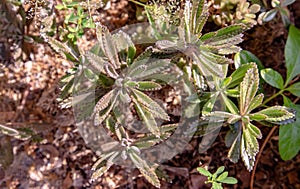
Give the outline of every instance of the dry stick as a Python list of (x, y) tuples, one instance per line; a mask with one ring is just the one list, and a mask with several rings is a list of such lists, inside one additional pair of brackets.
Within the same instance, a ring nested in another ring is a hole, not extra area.
[(253, 189), (254, 181), (254, 177), (256, 170), (257, 165), (261, 155), (265, 146), (271, 137), (275, 130), (276, 130), (277, 126), (274, 126), (269, 133), (267, 137), (261, 147), (259, 152), (257, 156), (257, 160), (255, 162), (252, 173), (250, 183), (250, 189)]

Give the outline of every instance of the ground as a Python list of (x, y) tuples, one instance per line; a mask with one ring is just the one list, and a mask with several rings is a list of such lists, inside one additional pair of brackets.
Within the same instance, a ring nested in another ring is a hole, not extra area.
[[(0, 135), (0, 154), (2, 167), (0, 167), (0, 188), (98, 188), (153, 188), (140, 174), (137, 170), (126, 170), (119, 166), (114, 166), (100, 178), (93, 182), (90, 181), (91, 167), (97, 159), (96, 155), (85, 143), (75, 126), (72, 109), (60, 109), (56, 100), (59, 94), (58, 81), (72, 65), (54, 52), (47, 44), (30, 44), (27, 49), (27, 56), (24, 61), (12, 62), (6, 62), (0, 71), (0, 125), (10, 122), (13, 128), (30, 127), (37, 135), (31, 140), (22, 140)], [(229, 170), (229, 175), (238, 178), (239, 184), (232, 186), (225, 185), (226, 188), (250, 188), (252, 172), (248, 172), (240, 160), (236, 165), (227, 159), (228, 148), (224, 146), (225, 129), (219, 135), (213, 145), (206, 153), (200, 154), (196, 150), (201, 138), (194, 138), (183, 153), (177, 155), (162, 166), (168, 174), (169, 178), (161, 182), (163, 188), (188, 188), (192, 189), (209, 188), (204, 182), (206, 177), (200, 175), (195, 169), (199, 166), (207, 166), (210, 170), (214, 170), (223, 165)], [(254, 188), (300, 188), (300, 154), (288, 161), (283, 161), (278, 152), (278, 127), (262, 150), (261, 156), (257, 159), (258, 163), (254, 176)], [(284, 47), (288, 32), (281, 22), (279, 17), (275, 20), (261, 26), (258, 25), (245, 33), (243, 42), (241, 46), (255, 54), (261, 60), (265, 67), (271, 67), (284, 75), (285, 71), (284, 62)], [(102, 13), (102, 23), (107, 25), (112, 30), (133, 22), (135, 15), (136, 5), (125, 0), (113, 1), (110, 7)], [(300, 29), (300, 1), (296, 1), (290, 8), (292, 22)], [(92, 31), (82, 38), (84, 48), (89, 48), (95, 40), (95, 36)], [(264, 137), (259, 141), (261, 146), (272, 128), (261, 127)], [(265, 96), (275, 93), (275, 89), (265, 86)], [(282, 103), (280, 98), (273, 100), (273, 104)], [(295, 102), (299, 100), (292, 97)]]

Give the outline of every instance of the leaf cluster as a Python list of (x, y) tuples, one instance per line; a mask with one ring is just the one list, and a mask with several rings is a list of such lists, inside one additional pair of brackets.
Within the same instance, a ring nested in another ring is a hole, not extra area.
[[(167, 9), (163, 9), (157, 5), (145, 6), (150, 26), (148, 35), (155, 40), (154, 45), (148, 47), (142, 54), (137, 54), (135, 46), (130, 36), (123, 31), (111, 34), (104, 25), (96, 25), (98, 43), (90, 50), (84, 53), (77, 48), (58, 41), (49, 37), (49, 44), (67, 58), (73, 61), (75, 66), (62, 80), (63, 84), (61, 100), (66, 100), (71, 94), (73, 98), (73, 107), (81, 113), (77, 119), (84, 122), (87, 116), (93, 126), (106, 129), (110, 135), (114, 136), (116, 141), (105, 143), (101, 148), (105, 149), (93, 167), (92, 179), (98, 178), (110, 168), (120, 157), (125, 161), (130, 160), (146, 179), (156, 187), (161, 187), (156, 172), (157, 164), (143, 158), (142, 150), (146, 150), (169, 138), (178, 127), (178, 123), (170, 123), (170, 117), (165, 109), (149, 92), (160, 91), (166, 86), (183, 80), (183, 90), (186, 94), (184, 101), (188, 101), (191, 105), (185, 108), (183, 115), (189, 118), (196, 117), (197, 121), (188, 128), (205, 136), (202, 138), (208, 141), (209, 133), (217, 131), (224, 125), (231, 127), (226, 136), (226, 144), (230, 149), (227, 158), (236, 163), (241, 156), (249, 172), (253, 168), (255, 157), (259, 150), (258, 141), (262, 136), (257, 123), (265, 125), (280, 125), (293, 122), (296, 114), (293, 109), (282, 106), (274, 106), (262, 109), (264, 94), (257, 94), (259, 86), (259, 73), (256, 63), (237, 64), (235, 71), (228, 76), (228, 65), (235, 62), (227, 56), (242, 50), (237, 46), (242, 40), (243, 32), (250, 27), (242, 23), (233, 25), (211, 32), (203, 34), (202, 30), (208, 18), (208, 6), (205, 0), (186, 0), (185, 6), (178, 11), (179, 27), (168, 27), (173, 24), (167, 19), (158, 19), (157, 13), (168, 14)], [(215, 187), (220, 188), (222, 183), (234, 183), (222, 168), (214, 174), (207, 174)], [(133, 139), (128, 128), (147, 131), (147, 133)], [(219, 99), (225, 106), (225, 110), (216, 110)], [(96, 100), (92, 102), (88, 101), (94, 96)], [(190, 88), (197, 88), (197, 93)], [(200, 104), (201, 110), (196, 110)], [(186, 131), (187, 135), (192, 132)], [(205, 129), (205, 134), (201, 133)]]
[(95, 25), (90, 15), (89, 14), (86, 4), (79, 2), (75, 1), (63, 0), (62, 4), (56, 5), (55, 8), (60, 11), (64, 10), (68, 11), (68, 12), (65, 17), (64, 22), (65, 28), (61, 28), (62, 38), (70, 40), (72, 43), (76, 43), (77, 39), (83, 36), (84, 32), (85, 29), (94, 28), (95, 28)]
[(212, 173), (201, 167), (198, 167), (197, 170), (199, 173), (207, 177), (207, 181), (205, 181), (206, 184), (211, 183), (212, 185), (211, 189), (222, 189), (222, 183), (227, 184), (234, 184), (238, 183), (237, 179), (233, 177), (228, 177), (228, 172), (223, 170), (225, 170), (225, 168), (226, 167), (222, 166), (218, 168), (216, 172), (212, 174)]
[(214, 22), (218, 25), (222, 25), (235, 24), (242, 23), (252, 25), (256, 25), (257, 23), (255, 14), (259, 12), (260, 10), (260, 5), (256, 3), (251, 3), (250, 5), (250, 2), (246, 0), (239, 1), (235, 0), (220, 0), (220, 1), (213, 4), (213, 8), (216, 9), (216, 10), (212, 16), (211, 16)]
[(277, 14), (279, 13), (281, 17), (283, 24), (287, 27), (289, 26), (290, 22), (290, 14), (288, 8), (287, 10), (287, 6), (288, 6), (295, 2), (295, 0), (282, 0), (284, 1), (276, 0), (272, 0), (271, 3), (272, 8), (269, 10), (260, 14), (258, 18), (258, 22), (261, 24), (264, 22), (268, 22), (274, 19)]

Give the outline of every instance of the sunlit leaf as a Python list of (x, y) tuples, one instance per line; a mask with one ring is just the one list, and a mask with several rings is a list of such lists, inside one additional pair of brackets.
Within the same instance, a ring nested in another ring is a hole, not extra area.
[(222, 179), (222, 183), (229, 184), (237, 184), (238, 182), (238, 180), (236, 178), (232, 177), (229, 177), (225, 178), (223, 181)]
[(160, 130), (152, 114), (142, 105), (133, 98), (132, 99), (134, 103), (139, 116), (143, 121), (143, 122), (149, 131), (155, 135), (155, 136), (159, 137), (161, 133), (160, 134)]
[(265, 82), (274, 87), (279, 89), (283, 89), (284, 85), (284, 82), (282, 77), (281, 74), (271, 68), (269, 68), (261, 70), (261, 74), (262, 78), (266, 81)]
[(197, 170), (199, 173), (203, 175), (209, 177), (213, 175), (208, 171), (205, 169), (201, 167), (198, 167)]
[(294, 110), (283, 106), (273, 106), (262, 110), (257, 113), (265, 115), (268, 117), (265, 120), (265, 121), (277, 124), (282, 124), (287, 120), (293, 120), (295, 117)]
[(159, 86), (159, 84), (152, 81), (141, 81), (137, 82), (136, 88), (140, 90), (147, 91), (151, 91), (160, 90), (162, 88), (160, 84)]
[(242, 114), (246, 113), (250, 109), (248, 109), (250, 105), (253, 100), (258, 89), (259, 81), (258, 69), (257, 68), (255, 64), (254, 68), (250, 68), (246, 73), (240, 86), (240, 110)]

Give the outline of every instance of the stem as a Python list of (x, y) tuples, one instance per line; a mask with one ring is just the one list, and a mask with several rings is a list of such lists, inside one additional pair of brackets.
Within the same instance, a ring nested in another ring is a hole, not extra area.
[(250, 185), (250, 189), (253, 189), (254, 182), (254, 178), (256, 170), (257, 165), (259, 160), (264, 148), (274, 132), (276, 130), (277, 126), (274, 126), (270, 132), (269, 133), (267, 137), (261, 147), (259, 152), (257, 156), (257, 160), (255, 162), (251, 176)]
[(279, 95), (280, 95), (286, 90), (283, 89), (279, 91), (267, 99), (261, 104), (264, 105)]
[(146, 7), (148, 7), (148, 5), (146, 5), (140, 2), (133, 0), (129, 0), (129, 1), (141, 6)]

